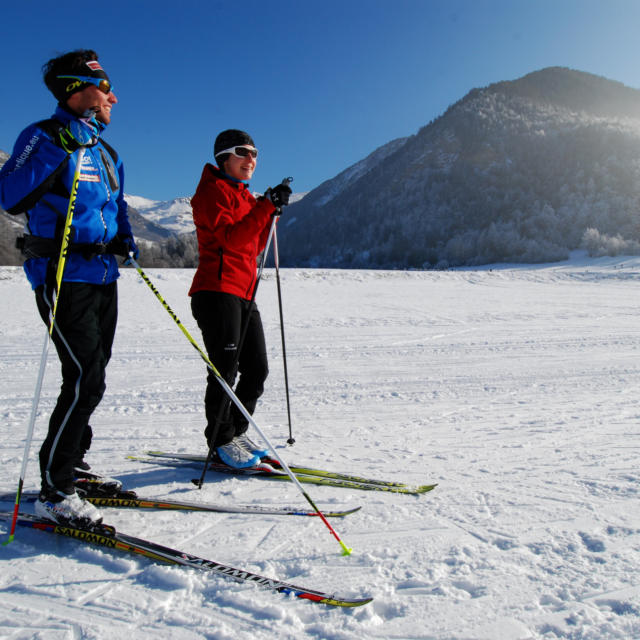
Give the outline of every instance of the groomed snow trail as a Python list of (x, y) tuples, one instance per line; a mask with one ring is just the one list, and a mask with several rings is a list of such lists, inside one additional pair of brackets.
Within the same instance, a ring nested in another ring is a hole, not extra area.
[[(434, 272), (281, 270), (295, 445), (289, 448), (274, 272), (267, 270), (258, 298), (267, 334), (271, 373), (255, 418), (287, 461), (416, 483), (439, 482), (435, 491), (419, 497), (312, 487), (308, 491), (321, 506), (364, 506), (359, 513), (331, 523), (354, 554), (347, 558), (319, 519), (104, 509), (105, 519), (123, 531), (212, 559), (313, 588), (376, 598), (369, 606), (347, 611), (305, 603), (212, 576), (122, 555), (34, 531), (19, 530), (13, 544), (0, 548), (0, 639), (114, 638), (128, 633), (143, 639), (311, 638), (319, 640), (381, 639), (494, 640), (554, 639), (591, 640), (640, 638), (640, 406), (640, 259), (584, 259), (554, 265)], [(117, 477), (141, 495), (190, 500), (307, 506), (294, 485), (211, 475), (200, 493), (190, 483), (194, 470), (145, 465), (126, 458), (150, 449), (202, 452), (204, 366), (199, 357), (135, 272), (127, 269), (120, 281), (120, 319), (104, 400), (92, 420), (95, 436), (89, 459), (94, 469)], [(3, 322), (0, 328), (0, 435), (0, 488), (15, 491), (44, 333), (21, 269), (0, 268)], [(197, 340), (201, 340), (186, 297), (192, 270), (151, 270), (148, 275)], [(25, 489), (37, 488), (37, 453), (59, 385), (57, 358), (50, 353)]]

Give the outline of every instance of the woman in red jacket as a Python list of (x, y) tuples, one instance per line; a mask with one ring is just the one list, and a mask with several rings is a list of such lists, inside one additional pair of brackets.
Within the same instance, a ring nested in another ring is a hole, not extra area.
[[(247, 182), (254, 174), (258, 152), (251, 137), (241, 130), (225, 130), (216, 137), (214, 155), (219, 168), (207, 163), (204, 168), (199, 185), (191, 201), (199, 248), (199, 262), (190, 291), (192, 312), (200, 328), (209, 358), (232, 388), (239, 373), (239, 380), (234, 392), (250, 414), (254, 412), (257, 402), (263, 391), (268, 369), (265, 341), (260, 314), (256, 304), (250, 302), (256, 283), (257, 257), (266, 246), (272, 219), (289, 200), (291, 189), (285, 185), (278, 185), (256, 200), (249, 190)], [(209, 371), (205, 398), (206, 426), (205, 437), (223, 463), (236, 467), (255, 466), (266, 452), (255, 445), (245, 434), (248, 427), (247, 421), (228, 398), (213, 373)], [(239, 345), (245, 322), (247, 327), (243, 344)]]

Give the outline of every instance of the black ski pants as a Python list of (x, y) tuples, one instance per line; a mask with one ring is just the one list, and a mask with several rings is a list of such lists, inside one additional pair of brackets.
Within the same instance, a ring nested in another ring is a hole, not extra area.
[[(193, 294), (191, 301), (192, 312), (201, 331), (209, 359), (232, 389), (238, 373), (240, 377), (234, 392), (251, 416), (254, 412), (259, 398), (264, 390), (264, 383), (268, 375), (268, 364), (264, 332), (260, 314), (256, 304), (231, 294), (209, 291), (201, 291)], [(228, 443), (236, 436), (245, 432), (249, 426), (247, 420), (230, 400), (213, 373), (209, 370), (205, 398), (205, 413), (207, 421), (205, 436), (212, 447), (220, 446)], [(243, 345), (239, 345), (244, 324), (248, 323)]]
[[(64, 282), (61, 287), (52, 336), (61, 364), (62, 383), (56, 405), (50, 418), (49, 429), (39, 454), (43, 487), (56, 489), (69, 493), (73, 491), (74, 468), (90, 445), (91, 437), (90, 417), (105, 393), (105, 370), (111, 354), (117, 320), (117, 284), (99, 285), (76, 282)], [(48, 327), (53, 298), (50, 287), (41, 286), (36, 289), (35, 294), (39, 313)]]

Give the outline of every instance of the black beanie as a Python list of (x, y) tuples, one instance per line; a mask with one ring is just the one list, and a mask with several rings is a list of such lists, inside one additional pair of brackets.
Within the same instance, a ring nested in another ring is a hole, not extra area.
[(47, 87), (61, 104), (65, 104), (71, 95), (86, 88), (91, 84), (67, 78), (62, 78), (58, 76), (85, 76), (110, 80), (98, 61), (98, 55), (92, 50), (76, 50), (63, 55), (49, 61), (43, 67), (44, 80)]
[(222, 151), (237, 146), (246, 145), (250, 145), (255, 147), (255, 143), (249, 134), (243, 131), (234, 129), (222, 131), (217, 137), (214, 144), (214, 157), (217, 162), (218, 167), (222, 168), (229, 155), (230, 154), (223, 154), (220, 156), (216, 155)]

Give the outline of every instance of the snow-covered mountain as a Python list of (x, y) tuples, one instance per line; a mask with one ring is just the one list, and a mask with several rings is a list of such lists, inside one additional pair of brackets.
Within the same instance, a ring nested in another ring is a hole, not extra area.
[(292, 204), (301, 200), (309, 193), (307, 192), (302, 192), (296, 193), (294, 192), (290, 197), (290, 204)]
[(507, 261), (532, 262), (561, 260), (579, 246), (598, 253), (610, 251), (640, 252), (640, 92), (612, 80), (556, 66), (532, 73), (519, 79), (475, 89), (415, 135), (388, 144), (309, 193), (302, 202), (292, 205), (280, 233), (282, 264), (288, 266), (422, 268)]
[[(134, 209), (146, 220), (176, 236), (195, 231), (189, 197), (180, 197), (166, 201), (158, 201), (138, 196), (126, 194), (125, 198), (130, 208)], [(293, 193), (290, 200), (291, 204), (300, 201), (307, 193)]]
[(176, 235), (190, 232), (194, 230), (190, 198), (186, 197), (180, 197), (167, 201), (157, 201), (138, 196), (126, 194), (125, 199), (130, 207), (132, 207), (142, 216), (146, 219)]
[[(388, 268), (437, 268), (507, 261), (525, 263), (562, 260), (579, 247), (593, 254), (640, 253), (640, 91), (592, 74), (554, 66), (519, 78), (474, 89), (439, 117), (412, 136), (391, 141), (307, 194), (295, 194), (280, 227), (281, 264), (285, 266)], [(198, 256), (188, 197), (159, 201), (127, 195), (134, 234), (145, 243), (146, 266), (194, 266)], [(11, 250), (13, 227), (2, 216), (0, 222), (8, 230), (0, 239), (0, 261)]]
[(363, 159), (350, 167), (331, 180), (325, 182), (313, 191), (314, 197), (314, 204), (317, 206), (322, 206), (327, 204), (360, 178), (365, 175), (373, 168), (379, 165), (390, 155), (403, 146), (408, 138), (398, 138), (380, 147)]

